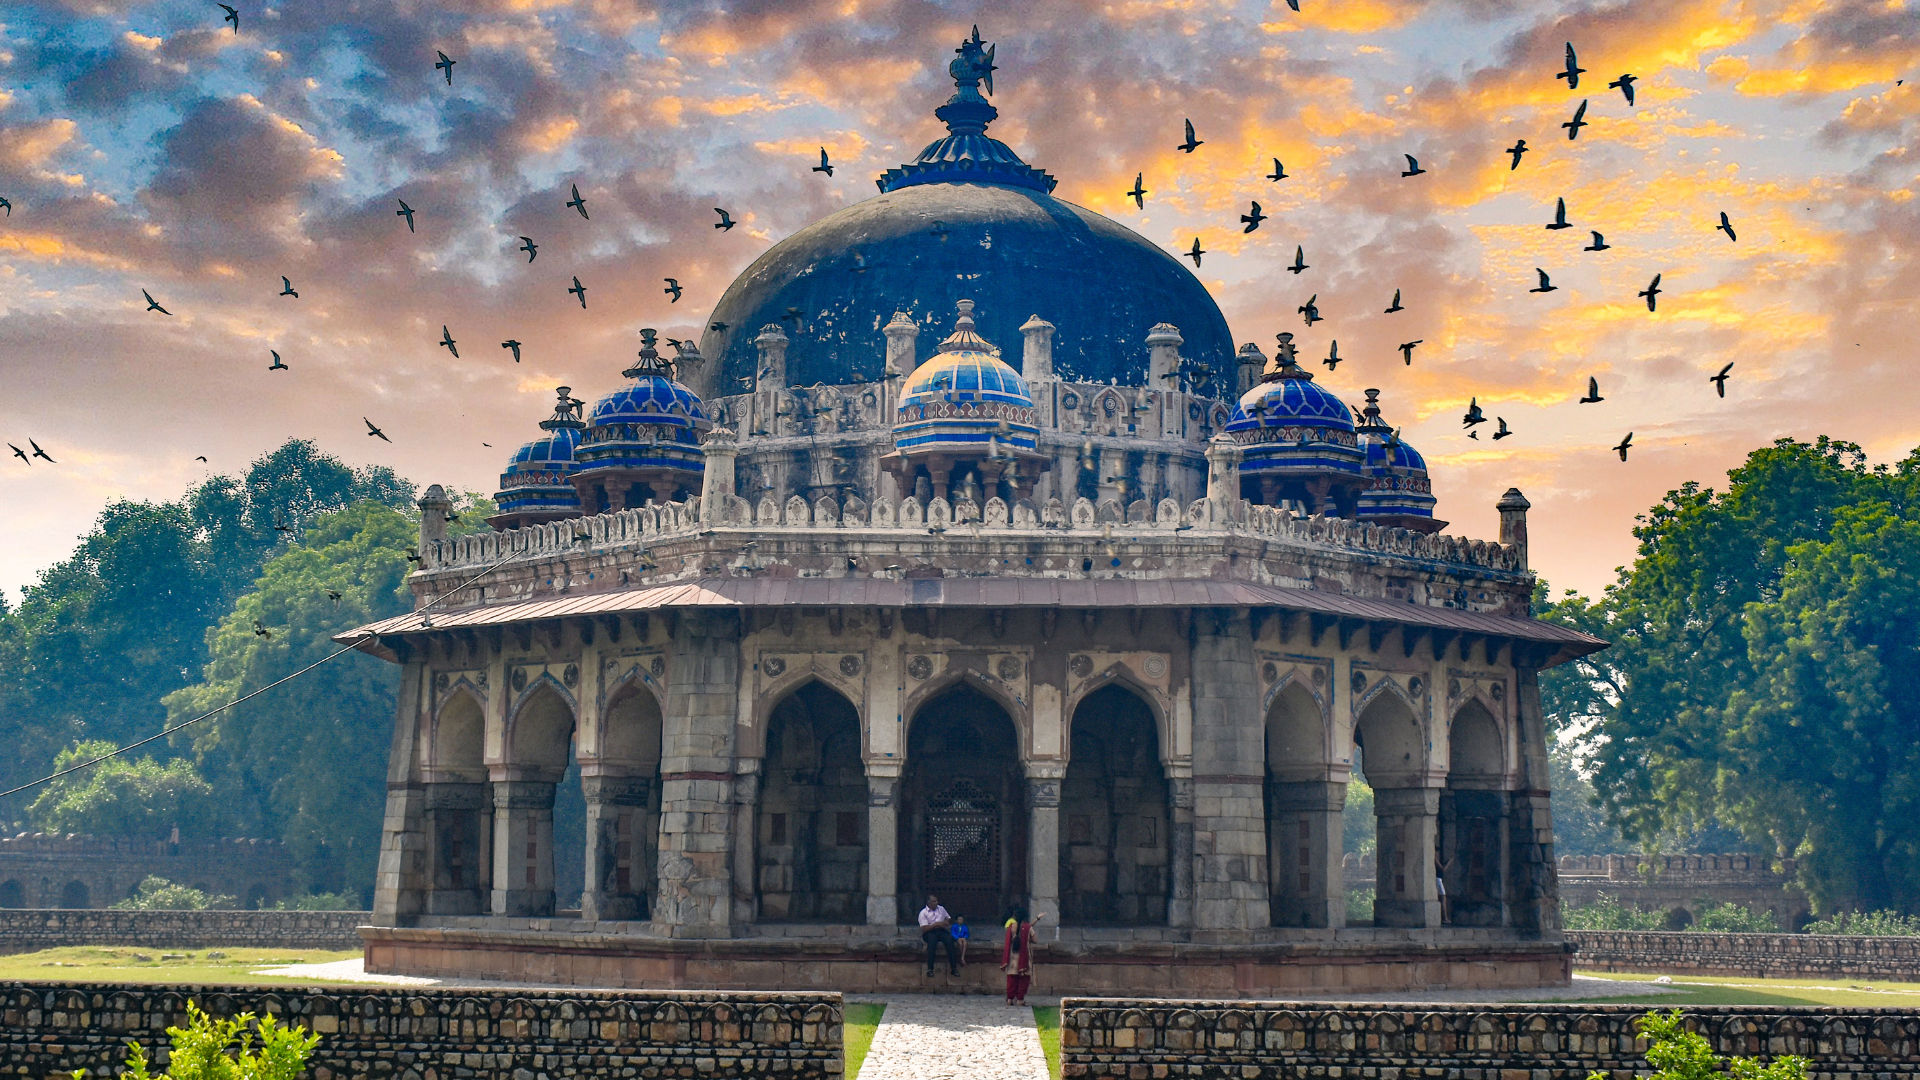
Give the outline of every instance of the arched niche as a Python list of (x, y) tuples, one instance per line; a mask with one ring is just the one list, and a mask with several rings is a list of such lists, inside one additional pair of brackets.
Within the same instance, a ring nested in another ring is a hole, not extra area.
[(809, 680), (778, 700), (768, 716), (762, 786), (755, 832), (758, 915), (761, 922), (864, 922), (867, 887), (867, 784), (861, 756), (861, 725), (857, 708), (846, 696), (820, 680)]
[(1342, 814), (1347, 788), (1344, 768), (1335, 780), (1330, 735), (1324, 706), (1301, 681), (1289, 679), (1271, 698), (1265, 723), (1265, 800), (1269, 878), (1269, 910), (1275, 926), (1324, 928), (1344, 925), (1344, 882), (1341, 871)]
[(22, 883), (17, 880), (10, 879), (0, 883), (0, 909), (17, 909), (26, 907), (26, 891)]
[(480, 700), (468, 690), (457, 690), (442, 706), (435, 717), (425, 773), (425, 828), (427, 836), (428, 889), (425, 903), (428, 914), (469, 915), (486, 910), (491, 840), (491, 803), (487, 786), (488, 772), (484, 762), (484, 713)]
[(576, 720), (571, 699), (552, 678), (543, 676), (524, 694), (508, 719), (504, 762), (495, 768), (493, 785), (492, 910), (497, 914), (520, 916), (550, 916), (575, 906), (584, 886), (585, 807), (573, 755)]
[(1501, 926), (1509, 920), (1506, 900), (1509, 845), (1507, 822), (1510, 801), (1506, 792), (1506, 749), (1499, 723), (1479, 699), (1470, 699), (1455, 712), (1450, 725), (1448, 781), (1440, 803), (1440, 875), (1448, 893), (1443, 915), (1446, 922), (1466, 926)]
[(1411, 707), (1390, 679), (1382, 679), (1377, 690), (1364, 707), (1355, 725), (1354, 742), (1361, 750), (1368, 783), (1377, 790), (1418, 786), (1425, 776), (1426, 742), (1424, 729)]
[(571, 704), (562, 691), (550, 679), (542, 679), (522, 699), (511, 720), (507, 745), (506, 763), (510, 778), (557, 782), (571, 760), (575, 715)]
[(938, 894), (949, 911), (974, 923), (996, 924), (1014, 904), (1024, 902), (1027, 886), (1025, 779), (1019, 751), (1018, 730), (1007, 708), (967, 681), (957, 681), (922, 699), (909, 717), (906, 758), (901, 785), (898, 866), (903, 914), (917, 910), (929, 892)]
[(480, 783), (487, 779), (484, 757), (484, 711), (481, 703), (470, 691), (457, 691), (442, 707), (435, 720), (429, 763), (428, 782)]
[(1069, 761), (1061, 787), (1060, 900), (1063, 925), (1146, 926), (1166, 924), (1171, 881), (1169, 789), (1158, 752), (1161, 742), (1155, 715), (1148, 702), (1127, 686), (1110, 684), (1084, 697), (1073, 711), (1070, 730)]
[(1269, 777), (1278, 782), (1307, 782), (1328, 780), (1331, 766), (1327, 724), (1322, 704), (1298, 680), (1291, 680), (1274, 696), (1266, 716), (1266, 770)]
[(60, 908), (65, 909), (85, 909), (91, 907), (90, 896), (90, 890), (86, 884), (78, 880), (71, 880), (64, 885), (61, 892)]
[(1454, 715), (1449, 734), (1449, 787), (1497, 790), (1503, 786), (1507, 770), (1505, 747), (1498, 722), (1476, 697), (1467, 701)]
[(1354, 730), (1355, 755), (1374, 796), (1377, 872), (1373, 911), (1375, 926), (1422, 927), (1435, 925), (1442, 917), (1435, 876), (1439, 792), (1426, 787), (1426, 739), (1419, 719), (1392, 679), (1381, 676), (1362, 708)]

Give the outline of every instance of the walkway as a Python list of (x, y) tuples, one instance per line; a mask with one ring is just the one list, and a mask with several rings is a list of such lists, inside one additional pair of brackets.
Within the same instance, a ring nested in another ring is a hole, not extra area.
[(858, 998), (887, 1003), (873, 1043), (860, 1072), (860, 1080), (1047, 1080), (1048, 1075), (1031, 1008), (1006, 1006), (999, 998), (988, 996), (912, 995)]

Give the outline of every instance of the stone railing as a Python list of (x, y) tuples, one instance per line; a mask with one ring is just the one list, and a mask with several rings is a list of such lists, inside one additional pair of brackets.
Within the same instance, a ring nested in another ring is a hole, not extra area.
[(1580, 970), (1679, 975), (1684, 974), (1736, 975), (1760, 977), (1827, 977), (1866, 980), (1920, 981), (1920, 938), (1797, 934), (1757, 934), (1644, 931), (1566, 931), (1566, 940), (1578, 946), (1573, 965)]
[(0, 983), (0, 1073), (25, 1077), (67, 1076), (79, 1069), (110, 1076), (124, 1067), (129, 1039), (147, 1048), (156, 1072), (167, 1062), (168, 1026), (185, 1026), (189, 1000), (215, 1015), (271, 1014), (322, 1036), (305, 1074), (325, 1080), (406, 1077), (567, 1078), (776, 1076), (796, 1080), (839, 1080), (842, 1075), (842, 1004), (838, 993), (457, 991), (420, 988), (385, 990)]
[(1582, 856), (1566, 855), (1558, 859), (1558, 872), (1563, 877), (1601, 877), (1617, 881), (1659, 880), (1679, 884), (1694, 882), (1757, 881), (1776, 883), (1793, 877), (1797, 863), (1793, 858), (1778, 860), (1779, 866), (1766, 856), (1737, 853), (1733, 854), (1615, 854)]
[[(1061, 1004), (1062, 1075), (1068, 1078), (1184, 1077), (1247, 1080), (1337, 1076), (1471, 1080), (1518, 1076), (1536, 1080), (1583, 1080), (1594, 1071), (1621, 1077), (1649, 1071), (1632, 1022), (1660, 1003), (1645, 1005), (1405, 1005), (1070, 999)], [(1811, 1059), (1811, 1080), (1839, 1080), (1860, 1075), (1895, 1077), (1920, 1075), (1920, 1014), (1906, 1009), (1690, 1007), (1687, 1024), (1707, 1036), (1718, 1053), (1768, 1057), (1792, 1054)]]
[(233, 911), (229, 910), (181, 911), (89, 909), (69, 910), (17, 909), (0, 911), (0, 955), (71, 946), (116, 946), (191, 949), (225, 946), (285, 949), (355, 950), (362, 944), (356, 928), (370, 921), (370, 912)]

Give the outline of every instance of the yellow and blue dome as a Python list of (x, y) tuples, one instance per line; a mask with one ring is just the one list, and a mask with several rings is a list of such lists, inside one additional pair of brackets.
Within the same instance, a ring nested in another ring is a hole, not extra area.
[(908, 376), (896, 410), (895, 445), (902, 451), (942, 449), (985, 451), (995, 440), (1004, 449), (1034, 450), (1038, 433), (1032, 397), (1022, 376), (999, 358), (997, 349), (976, 334), (971, 301), (961, 300), (954, 333), (942, 342), (937, 353)]

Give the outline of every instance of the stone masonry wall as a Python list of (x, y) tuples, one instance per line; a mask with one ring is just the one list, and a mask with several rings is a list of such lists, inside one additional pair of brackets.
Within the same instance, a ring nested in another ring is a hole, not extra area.
[(1920, 938), (1824, 935), (1675, 932), (1566, 931), (1566, 940), (1579, 946), (1573, 965), (1580, 970), (1680, 975), (1685, 974), (1737, 975), (1761, 977), (1841, 977), (1880, 980), (1920, 981)]
[(185, 1025), (189, 998), (216, 1017), (245, 1012), (275, 1015), (323, 1036), (307, 1072), (315, 1080), (499, 1078), (503, 1080), (560, 1080), (573, 1077), (762, 1076), (808, 1080), (842, 1076), (842, 1004), (836, 993), (623, 993), (499, 991), (308, 989), (0, 983), (0, 1076), (58, 1077), (84, 1067), (93, 1075), (118, 1075), (124, 1068), (128, 1039), (146, 1046), (157, 1073), (166, 1062), (167, 1027)]
[(215, 894), (235, 897), (234, 906), (251, 909), (291, 894), (292, 860), (284, 844), (276, 840), (222, 838), (170, 842), (125, 838), (25, 833), (0, 839), (0, 908), (103, 908), (131, 895), (142, 880), (152, 875)]
[(0, 955), (79, 945), (136, 946), (159, 948), (202, 948), (224, 946), (288, 949), (358, 949), (362, 944), (356, 928), (369, 922), (369, 912), (233, 911), (26, 910), (0, 910)]
[(1692, 924), (1704, 905), (1730, 903), (1772, 913), (1782, 930), (1793, 930), (1811, 918), (1810, 900), (1794, 881), (1795, 859), (1772, 861), (1763, 856), (1746, 854), (1642, 855), (1561, 856), (1558, 867), (1562, 899), (1565, 907), (1583, 907), (1597, 903), (1602, 896), (1610, 896), (1631, 909), (1667, 913), (1669, 929), (1681, 930)]
[[(1062, 1005), (1061, 1044), (1065, 1078), (1169, 1077), (1250, 1080), (1347, 1075), (1389, 1080), (1418, 1077), (1428, 1080), (1583, 1080), (1595, 1070), (1623, 1080), (1649, 1069), (1632, 1024), (1649, 1006), (1597, 1005), (1526, 1005), (1522, 1006), (1322, 1004), (1310, 1006), (1265, 1002), (1068, 999)], [(1768, 1057), (1795, 1054), (1811, 1059), (1810, 1080), (1871, 1076), (1877, 1080), (1920, 1075), (1920, 1016), (1910, 1010), (1761, 1007), (1696, 1007), (1688, 1010), (1689, 1025), (1709, 1037), (1718, 1053)]]

